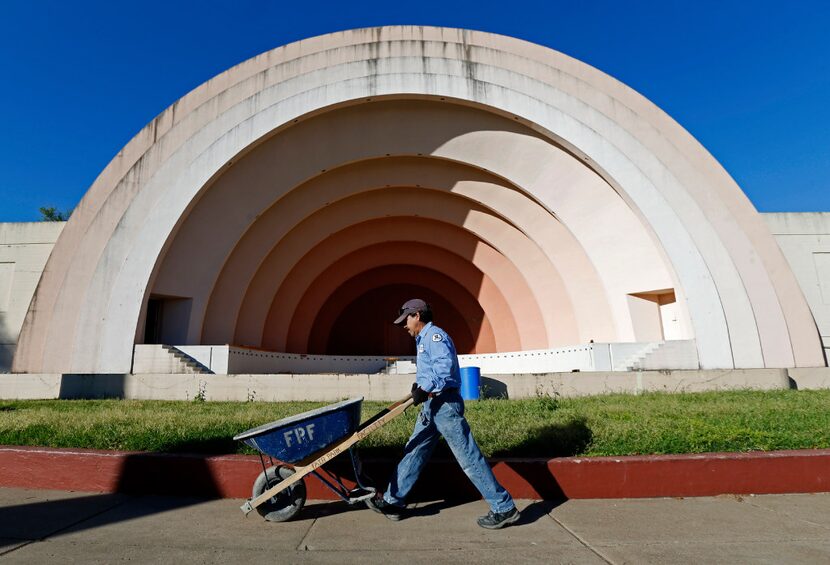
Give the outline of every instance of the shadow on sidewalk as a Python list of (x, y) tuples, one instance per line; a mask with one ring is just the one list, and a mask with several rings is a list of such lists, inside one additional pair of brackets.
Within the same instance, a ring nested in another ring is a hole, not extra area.
[[(555, 508), (565, 502), (565, 499), (557, 501), (546, 500), (533, 502), (521, 510), (521, 519), (513, 525), (516, 526), (531, 524), (544, 517)], [(433, 516), (438, 514), (442, 511), (471, 502), (471, 500), (444, 500), (431, 502), (424, 504), (420, 504), (416, 507), (411, 509), (408, 514), (413, 517), (420, 516)]]
[[(342, 501), (331, 502), (327, 501), (308, 504), (291, 522), (300, 522), (324, 518), (350, 512), (373, 512), (362, 502), (351, 505)], [(477, 499), (469, 499), (465, 500), (457, 499), (443, 500), (419, 501), (409, 505), (404, 519), (435, 516), (446, 510), (472, 502)], [(521, 510), (521, 519), (513, 525), (516, 526), (531, 524), (547, 516), (547, 514), (560, 505), (566, 500), (553, 501), (545, 500), (533, 502)]]
[[(92, 494), (0, 507), (0, 538), (27, 540), (40, 540), (70, 532), (101, 527), (200, 504), (219, 497), (219, 490), (204, 459), (196, 458), (188, 462), (187, 485), (181, 477), (177, 481), (166, 483), (157, 470), (152, 468), (152, 460), (143, 454), (131, 454), (126, 457), (116, 479), (117, 483), (112, 493)], [(156, 491), (156, 495), (133, 496), (146, 491), (147, 481), (156, 481), (163, 486)], [(55, 469), (56, 480), (60, 477), (61, 469)]]
[[(548, 465), (547, 460), (558, 457), (569, 457), (583, 453), (592, 440), (593, 435), (584, 418), (574, 418), (563, 424), (548, 424), (535, 427), (530, 430), (525, 441), (510, 447), (511, 458), (500, 461), (493, 469), (505, 487), (514, 497), (538, 500), (526, 508), (518, 524), (532, 524), (568, 499)], [(464, 474), (445, 442), (440, 441), (409, 497), (410, 504), (417, 503), (416, 507), (410, 510), (411, 516), (425, 516), (439, 514), (442, 510), (481, 499), (479, 492)], [(364, 460), (373, 478), (384, 477), (383, 481), (374, 482), (384, 489), (397, 463), (396, 459)], [(495, 452), (494, 457), (502, 457), (505, 453)], [(510, 471), (499, 470), (505, 465)]]

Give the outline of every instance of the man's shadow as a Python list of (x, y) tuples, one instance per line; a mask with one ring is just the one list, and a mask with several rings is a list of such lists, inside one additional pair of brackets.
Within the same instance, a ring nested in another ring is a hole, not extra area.
[[(520, 509), (521, 513), (520, 519), (512, 525), (514, 526), (526, 525), (533, 523), (546, 516), (554, 509), (567, 501), (566, 498), (554, 500), (535, 500), (525, 507)], [(415, 507), (409, 510), (407, 515), (411, 517), (420, 517), (433, 516), (441, 513), (442, 511), (478, 500), (478, 497), (465, 500), (458, 498), (436, 501), (420, 503)]]
[[(562, 457), (570, 457), (583, 453), (592, 440), (592, 433), (584, 418), (573, 418), (564, 424), (544, 424), (533, 428), (522, 443), (510, 447), (509, 458), (502, 459), (496, 465), (508, 467), (511, 472), (507, 474), (516, 476), (535, 494), (534, 501), (522, 511), (522, 517), (517, 524), (527, 524), (535, 522), (568, 500), (566, 495), (547, 464), (547, 460)], [(429, 516), (459, 505), (480, 500), (481, 496), (470, 480), (466, 477), (443, 439), (436, 448), (409, 497), (410, 509), (407, 513), (411, 516)], [(385, 457), (375, 459), (370, 451), (364, 455), (365, 465), (374, 477), (389, 477), (394, 470), (397, 460), (391, 461), (389, 451), (384, 452)], [(507, 453), (495, 452), (494, 458), (504, 457)], [(386, 481), (373, 483), (385, 489)], [(510, 491), (510, 484), (505, 487)]]

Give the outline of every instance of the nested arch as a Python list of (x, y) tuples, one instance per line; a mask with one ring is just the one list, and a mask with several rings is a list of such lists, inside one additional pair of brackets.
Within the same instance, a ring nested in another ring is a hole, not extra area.
[[(474, 131), (497, 133), (497, 128), (522, 129), (476, 110), (439, 108), (421, 101), (414, 103), (378, 103), (367, 109), (345, 108), (316, 118), (322, 125), (308, 125), (310, 133), (281, 139), (275, 148), (265, 146), (238, 161), (194, 209), (169, 252), (156, 284), (161, 294), (181, 295), (191, 289), (177, 290), (177, 281), (187, 281), (186, 273), (204, 283), (196, 294), (191, 335), (213, 342), (231, 340), (228, 318), (236, 315), (243, 294), (263, 256), (301, 220), (353, 193), (393, 185), (423, 186), (460, 194), (498, 213), (520, 227), (561, 268), (568, 294), (582, 314), (580, 339), (633, 339), (626, 303), (618, 301), (609, 315), (608, 294), (617, 295), (621, 279), (648, 272), (663, 262), (649, 247), (647, 236), (620, 201), (612, 215), (629, 217), (628, 225), (615, 237), (604, 236), (602, 228), (592, 252), (601, 256), (592, 258), (562, 222), (552, 220), (551, 212), (495, 173), (515, 174), (508, 169), (486, 172), (480, 167), (497, 164), (487, 160), (470, 164), (448, 160), (452, 157), (466, 158), (463, 145), (492, 146), (496, 152), (522, 153), (527, 131), (499, 139), (470, 135)], [(325, 137), (324, 150), (316, 144), (308, 170), (315, 173), (310, 179), (294, 187), (295, 177), (273, 173), (284, 162), (295, 163), (316, 136)], [(620, 200), (599, 178), (576, 187), (586, 201)], [(569, 184), (583, 177), (597, 177), (569, 156), (569, 162), (556, 164)], [(221, 249), (200, 247), (199, 242), (216, 234), (218, 224), (226, 230), (233, 221), (239, 226), (223, 240)], [(671, 286), (670, 275), (646, 284), (629, 281), (623, 292)], [(360, 133), (373, 141), (358, 154), (369, 159), (358, 161), (353, 138), (355, 123), (361, 124)], [(602, 267), (603, 257), (620, 258), (630, 254), (628, 270)], [(439, 123), (445, 126), (444, 134), (430, 130), (428, 141), (415, 142), (425, 124)], [(446, 148), (439, 156), (426, 154), (442, 144)], [(605, 270), (606, 282), (596, 274), (597, 263)], [(459, 145), (452, 140), (459, 135), (470, 137)], [(221, 267), (207, 299), (207, 288)], [(595, 194), (598, 189), (592, 184), (601, 185), (604, 194)], [(258, 208), (270, 202), (266, 212)], [(639, 260), (642, 269), (630, 264)], [(233, 216), (223, 213), (233, 207)], [(338, 153), (344, 145), (347, 154)], [(205, 317), (200, 325), (201, 311)]]
[[(561, 271), (567, 295), (579, 312), (579, 335), (557, 343), (597, 340), (634, 340), (625, 293), (674, 286), (645, 232), (611, 188), (571, 156), (551, 147), (546, 155), (527, 145), (545, 146), (529, 131), (499, 118), (468, 109), (450, 109), (421, 101), (417, 103), (377, 103), (370, 109), (333, 110), (320, 127), (313, 124), (307, 127), (318, 136), (325, 132), (328, 159), (318, 160), (321, 151), (314, 152), (315, 164), (310, 170), (325, 170), (297, 187), (274, 189), (267, 163), (293, 161), (272, 148), (261, 147), (262, 159), (245, 171), (246, 161), (237, 161), (227, 176), (225, 206), (212, 205), (217, 214), (235, 200), (250, 201), (239, 190), (273, 198), (275, 193), (282, 195), (246, 230), (233, 250), (210, 257), (189, 251), (204, 235), (181, 236), (180, 253), (171, 252), (165, 264), (173, 265), (167, 280), (183, 280), (182, 273), (192, 273), (228, 255), (211, 292), (201, 336), (206, 342), (241, 341), (245, 343), (257, 340), (251, 333), (232, 336), (229, 321), (240, 311), (239, 303), (263, 255), (300, 220), (348, 195), (385, 186), (406, 184), (450, 191), (498, 212), (526, 233)], [(587, 226), (588, 250), (550, 211), (500, 175), (518, 175), (492, 155), (505, 154), (530, 156), (540, 162), (548, 159), (557, 173), (542, 178), (549, 191), (577, 193), (565, 201), (584, 200), (582, 208), (554, 201), (561, 211)], [(361, 155), (387, 154), (365, 161), (353, 161), (338, 167), (331, 165), (340, 161), (332, 147), (348, 146), (348, 159), (357, 156), (350, 141), (355, 122), (362, 124), (361, 132), (374, 141)], [(408, 130), (433, 122), (445, 125), (444, 135), (430, 129), (427, 144), (412, 144), (420, 132)], [(188, 223), (207, 234), (213, 231), (218, 219), (198, 215), (198, 206)], [(279, 145), (293, 150), (309, 145), (299, 136), (280, 141)], [(438, 144), (442, 146), (439, 157), (395, 156), (408, 151), (423, 154)], [(471, 164), (448, 160), (470, 156), (468, 145), (479, 148), (478, 160)], [(604, 221), (592, 222), (589, 214), (609, 216), (617, 226), (611, 229)], [(176, 295), (161, 275), (160, 292)], [(609, 297), (613, 297), (614, 309), (610, 312)], [(399, 139), (407, 140), (405, 147), (397, 144)], [(258, 214), (253, 205), (247, 215)], [(243, 326), (250, 324), (243, 312)], [(196, 299), (197, 311), (204, 298)], [(201, 280), (211, 280), (208, 272)], [(199, 327), (194, 316), (194, 332)], [(653, 276), (655, 269), (664, 275)]]
[[(285, 283), (293, 266), (311, 249), (323, 242), (328, 236), (355, 224), (380, 218), (414, 216), (425, 217), (463, 228), (488, 244), (515, 265), (530, 290), (530, 298), (518, 305), (524, 313), (526, 304), (534, 304), (540, 313), (544, 329), (534, 342), (540, 344), (577, 342), (578, 330), (572, 304), (563, 286), (561, 277), (553, 265), (546, 261), (538, 246), (512, 225), (487, 210), (447, 194), (415, 187), (392, 187), (358, 195), (326, 207), (300, 224), (272, 249), (253, 278), (241, 307), (237, 326), (260, 334), (264, 323), (264, 312), (261, 305), (269, 302), (274, 289)], [(475, 259), (474, 249), (471, 258)]]
[[(339, 308), (338, 303), (342, 300), (353, 300), (347, 304), (353, 305), (362, 298), (370, 299), (369, 305), (384, 306), (402, 295), (423, 297), (439, 314), (435, 321), (449, 332), (457, 332), (465, 337), (455, 342), (460, 353), (479, 353), (494, 350), (492, 328), (485, 314), (473, 305), (465, 305), (462, 294), (454, 296), (452, 292), (446, 293), (445, 275), (427, 269), (421, 270), (415, 278), (423, 283), (415, 285), (409, 277), (405, 283), (400, 280), (411, 275), (412, 265), (402, 266), (387, 265), (376, 270), (366, 272), (349, 280), (332, 295), (323, 306), (313, 324), (313, 330), (308, 342), (309, 351), (318, 351), (332, 350), (333, 342), (337, 337), (333, 329), (342, 325), (348, 314), (347, 308)], [(397, 348), (388, 350), (384, 354), (413, 355), (412, 339), (399, 327), (390, 326), (386, 308), (376, 308), (375, 316), (379, 327), (397, 342)], [(483, 315), (482, 321), (474, 320), (479, 315)], [(435, 288), (442, 288), (441, 293), (436, 292)], [(388, 297), (386, 304), (381, 301)]]
[[(421, 240), (397, 241), (393, 240), (367, 245), (339, 257), (322, 270), (314, 269), (290, 278), (299, 285), (308, 284), (302, 288), (295, 308), (289, 308), (291, 323), (287, 326), (281, 323), (280, 316), (288, 294), (282, 289), (276, 294), (267, 318), (264, 342), (272, 348), (294, 350), (304, 347), (319, 321), (323, 306), (347, 282), (368, 271), (375, 272), (387, 265), (409, 265), (410, 269), (397, 268), (396, 273), (420, 280), (426, 277), (428, 272), (436, 271), (445, 274), (439, 286), (433, 289), (451, 301), (457, 301), (465, 312), (474, 312), (471, 316), (473, 334), (477, 351), (516, 351), (527, 347), (544, 336), (541, 315), (530, 300), (527, 286), (512, 266), (492, 249), (483, 248), (480, 252), (488, 258), (476, 264), (437, 245), (433, 236), (455, 238), (464, 234), (445, 226), (406, 222), (428, 230)], [(500, 285), (481, 269), (487, 270), (488, 261), (498, 267), (490, 272), (501, 270), (510, 276), (509, 284)], [(374, 222), (362, 227), (374, 230), (384, 229), (382, 225)], [(499, 320), (494, 328), (488, 320)], [(387, 317), (395, 312), (394, 308), (386, 312)], [(525, 313), (520, 323), (516, 316)], [(527, 306), (519, 305), (524, 300)], [(473, 245), (483, 245), (473, 241)]]
[[(302, 287), (294, 309), (294, 317), (313, 319), (322, 302), (342, 280), (363, 268), (399, 263), (401, 259), (394, 256), (396, 248), (407, 253), (406, 259), (412, 266), (438, 269), (447, 274), (475, 298), (491, 320), (498, 320), (495, 329), (499, 351), (519, 350), (533, 343), (544, 342), (545, 335), (542, 316), (525, 281), (516, 267), (495, 250), (465, 231), (432, 221), (396, 218), (366, 223), (350, 228), (348, 242), (361, 241), (365, 244), (359, 247), (330, 245), (319, 246), (312, 253), (324, 253), (327, 257), (325, 270), (306, 269), (308, 265), (299, 262), (291, 282), (301, 285), (308, 280), (308, 288)], [(275, 295), (271, 310), (275, 312), (289, 295), (287, 286)], [(398, 227), (418, 229), (406, 242), (397, 241), (402, 237), (392, 230)], [(272, 326), (276, 339), (287, 339), (287, 327)], [(454, 251), (443, 249), (436, 244), (440, 242), (455, 242)], [(472, 261), (459, 253), (465, 249), (472, 253)], [(306, 333), (309, 328), (299, 324), (293, 329)], [(371, 239), (358, 239), (361, 232), (369, 232)], [(339, 239), (335, 233), (331, 242), (336, 244)]]
[[(554, 202), (544, 200), (563, 193), (546, 191), (547, 181), (558, 174), (543, 141), (565, 147), (618, 193), (671, 271), (672, 282), (688, 309), (689, 327), (704, 367), (823, 366), (821, 347), (807, 304), (782, 254), (751, 205), (714, 159), (684, 130), (640, 95), (600, 72), (552, 50), (502, 36), (459, 30), (399, 26), (333, 34), (282, 47), (229, 70), (185, 97), (141, 132), (102, 173), (76, 210), (52, 253), (23, 328), (12, 368), (17, 371), (118, 372), (128, 371), (135, 335), (160, 257), (170, 248), (189, 213), (240, 156), (299, 120), (341, 105), (370, 104), (380, 96), (415, 98), (421, 96), (480, 108), (518, 121), (540, 134), (538, 151), (489, 155), (490, 161), (511, 163), (516, 176), (510, 180), (553, 209), (585, 249), (602, 248), (585, 226), (595, 220), (572, 198)], [(434, 149), (434, 153), (455, 148), (457, 161), (474, 163), (490, 146), (457, 137)], [(611, 292), (606, 277), (600, 273), (612, 311), (620, 311), (620, 287)], [(299, 174), (292, 186), (305, 181), (309, 174)], [(290, 177), (294, 163), (286, 163), (283, 172)], [(600, 216), (614, 222), (609, 208)], [(573, 215), (559, 213), (571, 203)], [(599, 272), (598, 256), (591, 256)], [(477, 132), (478, 139), (493, 135)]]
[[(472, 296), (445, 274), (426, 266), (385, 264), (387, 265), (364, 271), (345, 281), (321, 304), (310, 326), (311, 330), (304, 345), (309, 353), (325, 352), (346, 354), (350, 350), (337, 342), (344, 332), (350, 332), (359, 337), (364, 328), (368, 334), (382, 333), (391, 347), (385, 351), (375, 347), (370, 354), (381, 355), (413, 355), (413, 341), (402, 328), (390, 325), (390, 317), (400, 305), (402, 296), (419, 296), (431, 304), (436, 314), (436, 322), (452, 335), (459, 353), (480, 353), (494, 351), (495, 344), (492, 329), (486, 314)], [(358, 347), (351, 350), (351, 354), (355, 354), (362, 349)]]

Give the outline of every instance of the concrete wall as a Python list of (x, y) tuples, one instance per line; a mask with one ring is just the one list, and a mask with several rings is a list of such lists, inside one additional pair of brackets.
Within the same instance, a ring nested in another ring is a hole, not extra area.
[[(278, 401), (309, 400), (331, 402), (362, 395), (367, 400), (389, 401), (400, 399), (409, 392), (413, 376), (377, 374), (246, 375), (150, 374), (138, 375), (122, 374), (100, 375), (40, 374), (36, 375), (10, 374), (0, 376), (0, 399), (109, 398), (191, 400), (197, 396), (213, 401)], [(764, 390), (830, 388), (830, 368), (813, 368), (809, 369), (781, 369), (607, 372), (497, 375), (482, 377), (481, 385), (487, 395), (517, 399), (545, 395), (570, 397), (611, 393), (672, 392), (694, 392), (720, 390)]]
[(774, 213), (762, 214), (765, 220), (792, 269), (807, 300), (820, 333), (826, 357), (830, 352), (830, 213)]
[(34, 222), (32, 223), (0, 223), (0, 373), (9, 372), (18, 337), (31, 301), (50, 253), (66, 222)]

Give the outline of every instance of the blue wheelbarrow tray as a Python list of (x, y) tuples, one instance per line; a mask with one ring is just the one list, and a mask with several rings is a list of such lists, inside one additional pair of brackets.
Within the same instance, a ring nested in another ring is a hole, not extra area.
[[(259, 451), (264, 471), (254, 484), (253, 495), (241, 508), (246, 515), (255, 509), (269, 521), (283, 521), (291, 518), (301, 509), (305, 501), (305, 490), (301, 481), (307, 474), (313, 474), (342, 499), (351, 504), (374, 495), (375, 489), (361, 481), (361, 466), (352, 445), (404, 412), (413, 402), (410, 394), (401, 400), (383, 410), (361, 425), (360, 421), (363, 397), (354, 398), (269, 423), (238, 434), (234, 438)], [(358, 488), (348, 489), (336, 474), (321, 469), (323, 465), (348, 449)], [(271, 459), (272, 467), (267, 469), (263, 455)], [(320, 472), (325, 472), (328, 477), (323, 476)]]
[(289, 463), (298, 463), (311, 455), (328, 447), (353, 432), (359, 427), (363, 397), (358, 397), (282, 419), (251, 429), (235, 436), (234, 440), (241, 441), (247, 445), (279, 461)]

